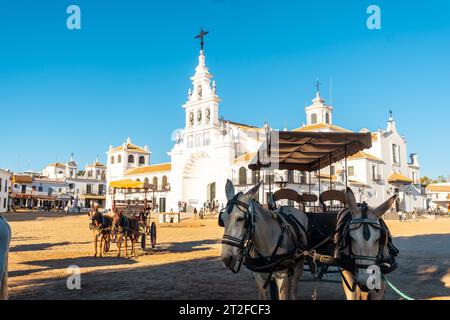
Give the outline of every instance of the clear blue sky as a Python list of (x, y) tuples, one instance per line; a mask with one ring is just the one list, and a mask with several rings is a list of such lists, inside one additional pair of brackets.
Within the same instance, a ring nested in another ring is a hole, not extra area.
[[(289, 128), (299, 127), (304, 121), (304, 107), (314, 97), (314, 82), (318, 77), (323, 84), (323, 95), (328, 101), (329, 79), (333, 78), (334, 123), (356, 131), (364, 127), (374, 130), (385, 127), (389, 109), (393, 110), (398, 129), (408, 138), (408, 152), (419, 152), (423, 175), (450, 174), (448, 128), (450, 113), (450, 2), (446, 0), (412, 1), (395, 0), (295, 1), (206, 0), (128, 1), (61, 0), (45, 1), (0, 1), (0, 167), (15, 170), (42, 169), (45, 164), (54, 161), (67, 161), (72, 151), (81, 166), (94, 160), (98, 153), (103, 160), (109, 145), (120, 145), (129, 135), (137, 144), (150, 146), (154, 163), (168, 160), (167, 152), (172, 148), (171, 132), (184, 124), (183, 105), (197, 59), (199, 44), (193, 38), (202, 25), (211, 32), (206, 41), (207, 64), (217, 80), (218, 92), (222, 99), (221, 115), (228, 119), (258, 125), (269, 119), (273, 127), (283, 128), (286, 121)], [(382, 30), (372, 32), (366, 28), (366, 9), (371, 4), (380, 5), (382, 12)], [(82, 13), (82, 30), (70, 31), (66, 28), (66, 8), (71, 4), (80, 5)]]

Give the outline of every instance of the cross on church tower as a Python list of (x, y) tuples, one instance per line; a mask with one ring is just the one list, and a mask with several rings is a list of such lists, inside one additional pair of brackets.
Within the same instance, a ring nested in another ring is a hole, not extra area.
[(317, 78), (316, 84), (317, 92), (320, 92), (320, 86), (321, 84)]
[(202, 52), (204, 48), (204, 39), (207, 34), (209, 34), (209, 31), (204, 31), (202, 27), (200, 32), (201, 33), (194, 38), (196, 39), (200, 39), (200, 44)]

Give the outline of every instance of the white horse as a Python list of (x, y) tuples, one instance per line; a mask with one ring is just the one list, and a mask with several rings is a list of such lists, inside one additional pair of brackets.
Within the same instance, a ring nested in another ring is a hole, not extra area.
[(8, 258), (9, 248), (11, 237), (11, 231), (10, 227), (4, 218), (0, 217), (0, 300), (8, 300)]
[(342, 270), (342, 283), (347, 300), (383, 300), (386, 287), (386, 283), (378, 271), (374, 278), (373, 268), (391, 268), (392, 256), (388, 246), (388, 240), (390, 236), (389, 231), (384, 223), (380, 219), (383, 214), (393, 206), (397, 195), (395, 195), (379, 206), (375, 208), (371, 208), (364, 203), (358, 205), (353, 193), (349, 187), (346, 193), (347, 204), (350, 211), (351, 217), (346, 226), (346, 230), (342, 236), (347, 239), (342, 239), (345, 243), (343, 251), (346, 257), (351, 259), (351, 263), (354, 264), (354, 270)]
[(307, 238), (306, 231), (308, 227), (307, 216), (302, 212), (293, 208), (284, 208), (283, 214), (267, 210), (254, 200), (260, 186), (261, 182), (245, 194), (241, 192), (236, 195), (232, 182), (228, 179), (225, 190), (228, 201), (226, 208), (219, 216), (219, 224), (225, 228), (224, 234), (221, 258), (226, 267), (234, 272), (238, 272), (242, 263), (249, 269), (254, 271), (257, 288), (261, 299), (267, 300), (273, 297), (270, 284), (276, 284), (278, 299), (283, 300), (296, 300), (298, 293), (298, 283), (303, 271), (305, 256), (298, 252), (299, 247), (307, 248)]

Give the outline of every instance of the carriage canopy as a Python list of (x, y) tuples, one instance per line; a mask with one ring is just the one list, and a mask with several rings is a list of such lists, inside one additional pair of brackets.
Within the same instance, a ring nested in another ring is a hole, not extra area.
[(308, 172), (317, 171), (345, 158), (353, 155), (372, 146), (371, 133), (323, 132), (305, 132), (283, 131), (271, 131), (253, 159), (249, 165), (250, 170), (278, 169), (279, 170), (296, 170)]

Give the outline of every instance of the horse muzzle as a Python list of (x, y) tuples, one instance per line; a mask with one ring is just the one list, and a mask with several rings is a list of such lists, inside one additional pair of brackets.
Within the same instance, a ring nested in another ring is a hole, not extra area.
[(222, 256), (222, 261), (227, 268), (231, 270), (234, 269), (236, 262), (236, 258), (232, 255), (227, 255), (223, 257)]

